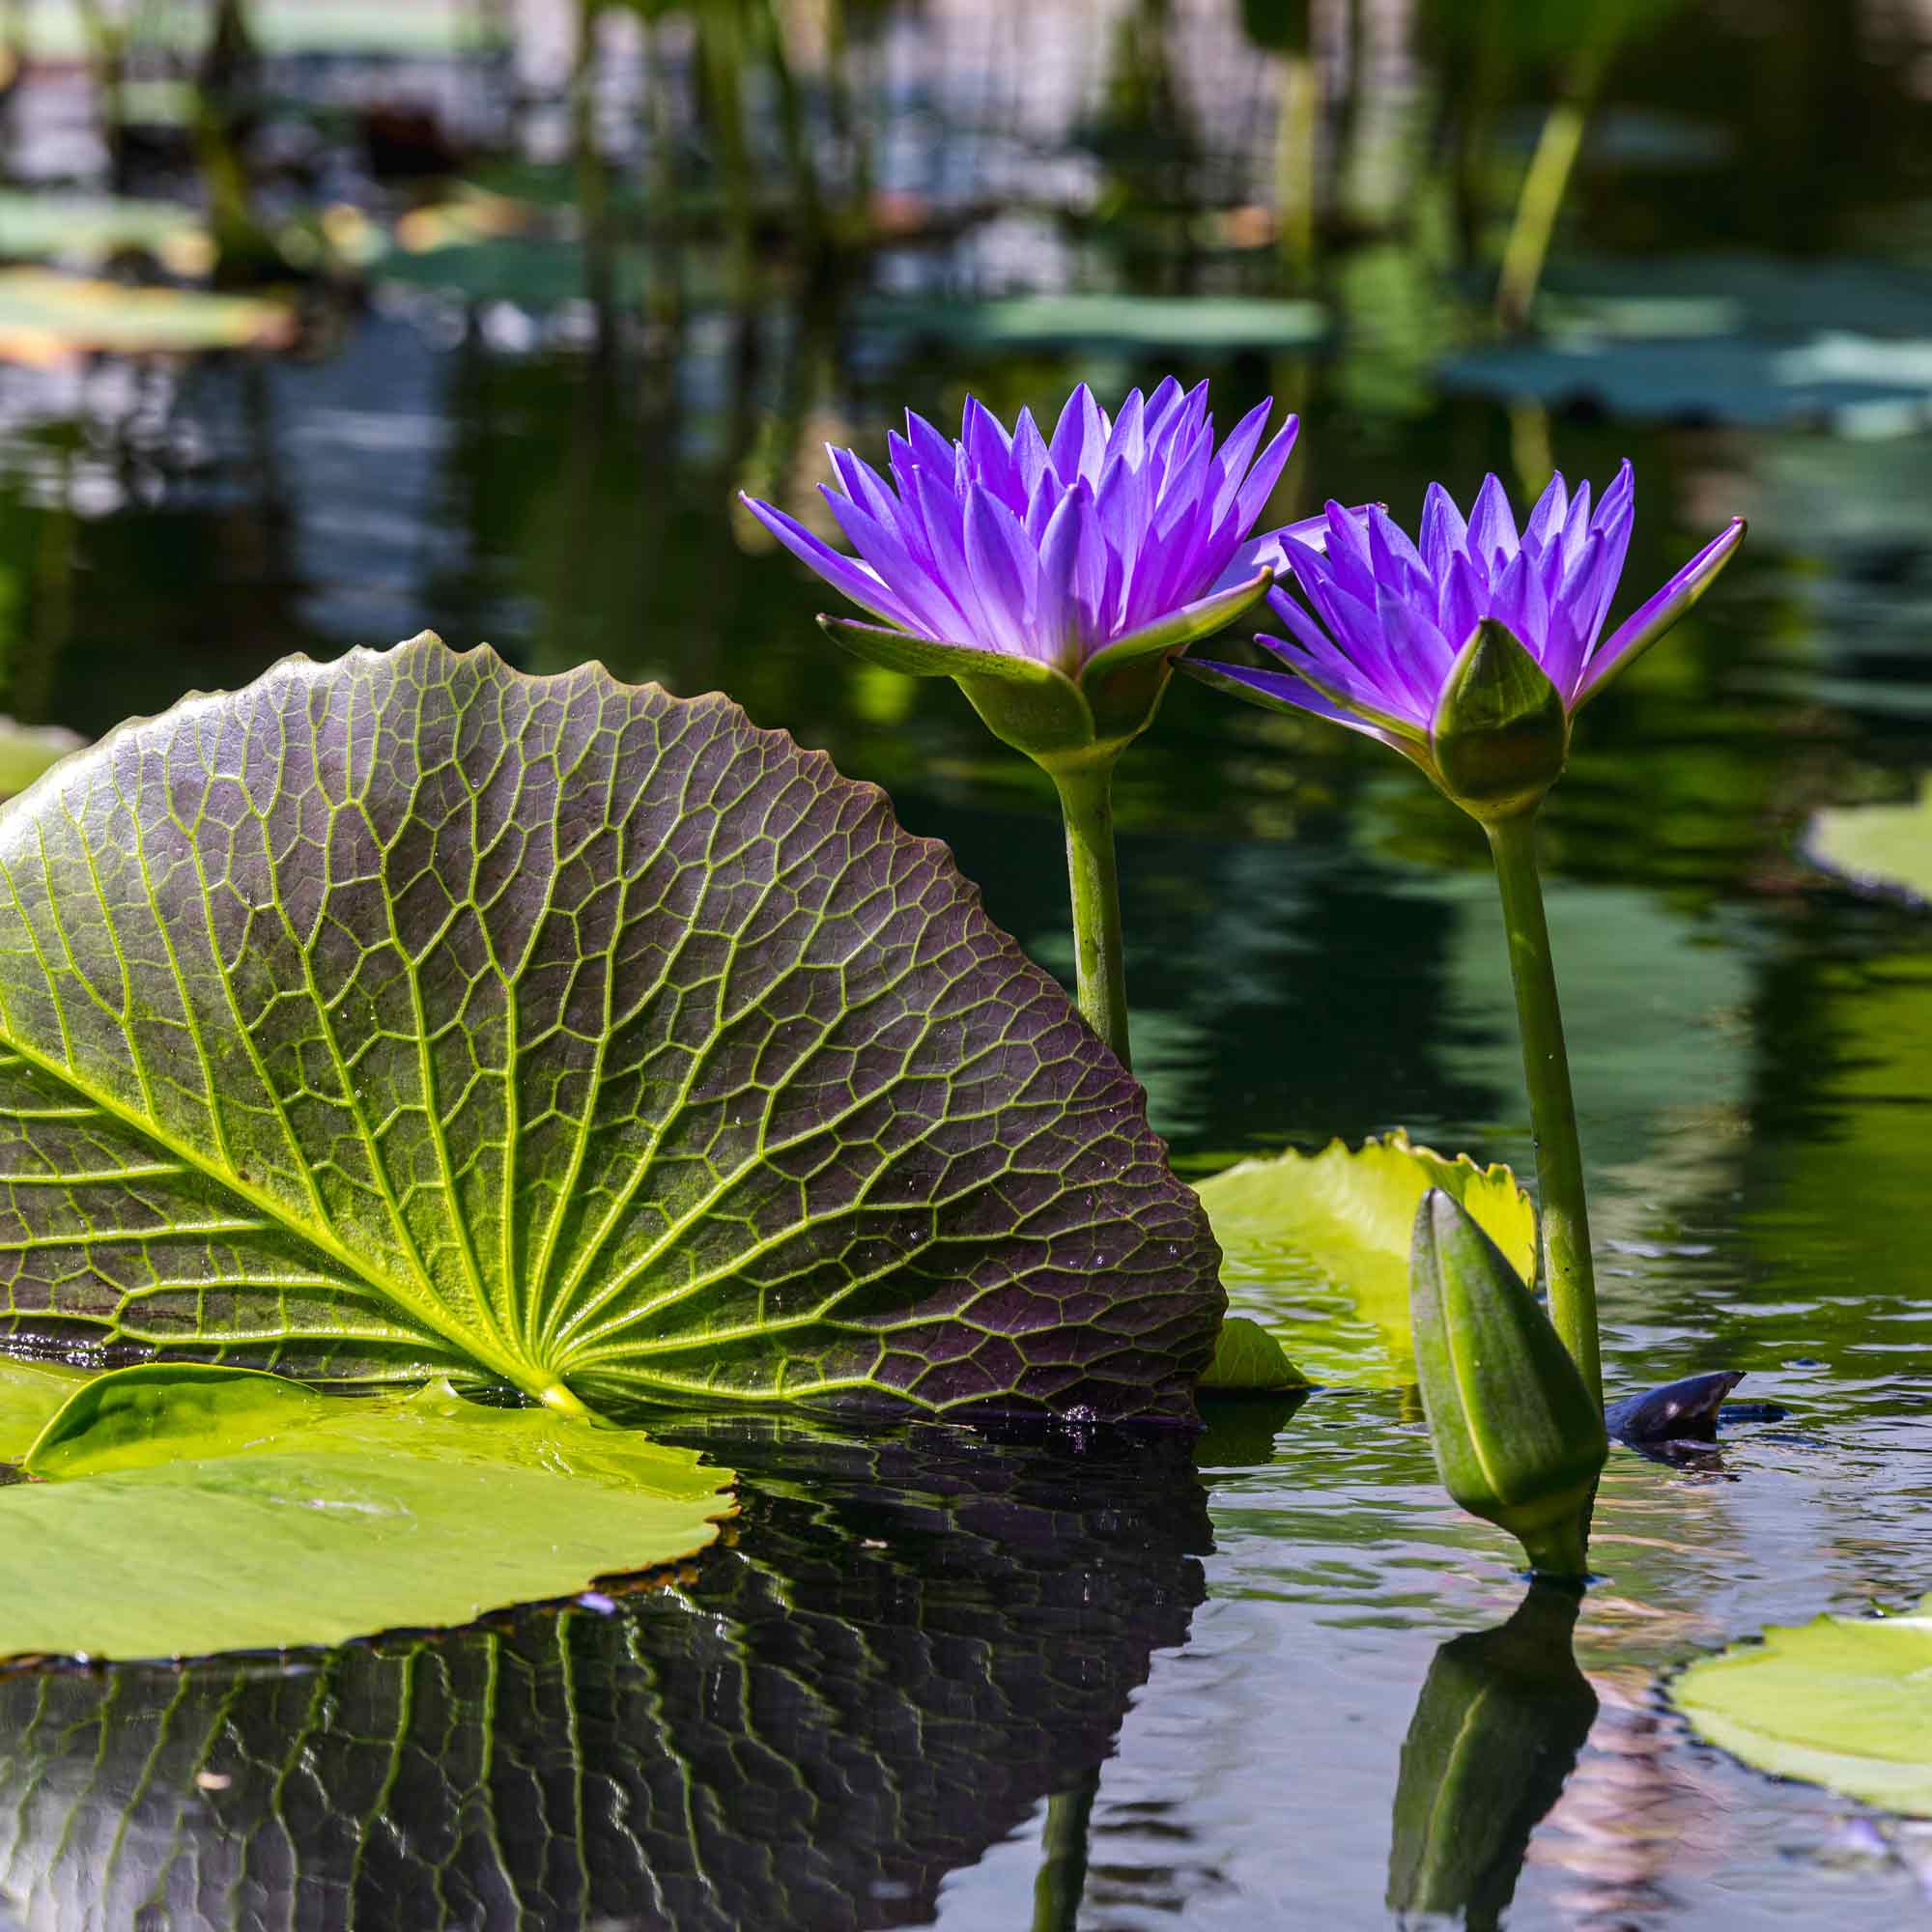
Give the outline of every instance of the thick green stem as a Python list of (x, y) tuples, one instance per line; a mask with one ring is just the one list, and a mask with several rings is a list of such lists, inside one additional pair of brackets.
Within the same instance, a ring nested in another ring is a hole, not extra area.
[(1052, 772), (1065, 819), (1076, 968), (1077, 1002), (1083, 1016), (1124, 1064), (1130, 1065), (1124, 963), (1111, 798), (1113, 760), (1056, 768)]
[(1543, 1262), (1551, 1319), (1596, 1401), (1602, 1402), (1602, 1385), (1592, 1256), (1576, 1113), (1548, 928), (1536, 860), (1534, 812), (1486, 823), (1500, 890), (1537, 1156)]

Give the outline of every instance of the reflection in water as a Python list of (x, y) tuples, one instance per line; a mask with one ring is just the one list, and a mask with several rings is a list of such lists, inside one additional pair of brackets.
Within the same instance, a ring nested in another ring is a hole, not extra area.
[[(445, 1638), (387, 1639), (285, 1667), (263, 1662), (0, 1678), (0, 1924), (11, 1907), (30, 1932), (199, 1932), (350, 1925), (489, 1932), (514, 1925), (829, 1932), (929, 1920), (942, 1878), (1021, 1825), (1049, 1794), (1088, 1791), (1155, 1648), (1181, 1644), (1203, 1591), (1206, 1500), (1183, 1441), (1113, 1438), (1011, 1445), (935, 1426), (862, 1440), (784, 1425), (733, 1423), (696, 1434), (746, 1474), (735, 1538), (699, 1561), (690, 1581), (624, 1599), (617, 1614), (533, 1612)], [(1041, 1896), (1077, 1897), (1080, 1854), (1069, 1815), (1066, 1846), (1049, 1846)]]
[(1505, 1625), (1444, 1642), (1434, 1658), (1404, 1746), (1395, 1802), (1387, 1902), (1397, 1914), (1456, 1914), (1475, 1932), (1498, 1925), (1513, 1897), (1531, 1833), (1554, 1804), (1595, 1720), (1599, 1701), (1573, 1655), (1573, 1637), (1581, 1596), (1558, 1584), (1537, 1581)]

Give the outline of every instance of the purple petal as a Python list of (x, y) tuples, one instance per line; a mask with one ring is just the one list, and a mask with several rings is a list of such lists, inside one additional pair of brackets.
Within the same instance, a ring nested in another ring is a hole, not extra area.
[(1089, 640), (1085, 628), (1085, 616), (1075, 596), (1075, 575), (1085, 529), (1091, 519), (1091, 495), (1083, 483), (1065, 493), (1046, 526), (1040, 544), (1035, 612), (1032, 633), (1036, 653), (1065, 668), (1080, 661)]
[(1551, 478), (1531, 513), (1523, 534), (1524, 547), (1542, 551), (1560, 541), (1565, 525), (1568, 507), (1567, 484), (1558, 470)]
[(1331, 500), (1324, 506), (1325, 556), (1337, 580), (1365, 603), (1373, 600), (1376, 582), (1368, 533), (1368, 520), (1352, 518), (1343, 506)]
[(977, 484), (968, 495), (964, 520), (965, 556), (991, 627), (991, 641), (1015, 654), (1030, 655), (1027, 618), (1034, 602), (1037, 564), (1011, 511), (986, 487)]
[(1017, 418), (1012, 439), (1012, 451), (1019, 478), (1030, 504), (1042, 476), (1049, 467), (1047, 446), (1029, 410), (1022, 408)]
[(853, 452), (827, 444), (827, 452), (847, 497), (859, 503), (875, 519), (890, 528), (897, 528), (899, 504), (896, 497), (875, 471)]
[(776, 507), (741, 493), (741, 501), (778, 541), (845, 597), (881, 618), (907, 631), (918, 632), (923, 630), (909, 609), (866, 566), (836, 552), (797, 521)]
[(1218, 522), (1236, 502), (1252, 455), (1259, 443), (1273, 405), (1270, 397), (1255, 407), (1239, 421), (1222, 445), (1215, 465), (1217, 483), (1213, 521)]
[(1541, 661), (1548, 627), (1548, 609), (1535, 556), (1526, 549), (1519, 550), (1492, 590), (1489, 614), (1506, 624), (1532, 656)]
[(1093, 480), (1097, 477), (1099, 456), (1105, 446), (1105, 432), (1101, 425), (1099, 409), (1088, 385), (1082, 383), (1072, 391), (1063, 409), (1049, 444), (1049, 457), (1063, 483), (1069, 485), (1084, 475)]
[(1295, 441), (1299, 425), (1297, 416), (1290, 414), (1281, 429), (1257, 460), (1241, 487), (1236, 499), (1239, 526), (1245, 533), (1257, 522), (1272, 494)]
[(999, 499), (1016, 512), (1024, 509), (1027, 495), (1016, 474), (1010, 437), (997, 419), (970, 395), (965, 403), (962, 419), (962, 442), (978, 481), (995, 493)]
[(1492, 581), (1520, 548), (1520, 539), (1505, 491), (1493, 473), (1487, 475), (1476, 500), (1469, 523), (1468, 549), (1483, 565)]
[(907, 428), (906, 439), (911, 448), (917, 468), (930, 470), (951, 485), (955, 464), (955, 446), (922, 416), (909, 410), (906, 415)]
[(826, 488), (822, 493), (853, 548), (917, 619), (912, 628), (943, 641), (978, 641), (971, 635), (961, 636), (963, 610), (948, 590), (944, 580), (938, 580), (912, 555), (900, 534), (874, 520), (858, 504)]
[[(1229, 685), (1244, 687), (1265, 701), (1298, 709), (1386, 743), (1385, 733), (1320, 694), (1293, 671), (1275, 671), (1190, 658), (1179, 659), (1179, 668), (1225, 690)], [(1257, 641), (1269, 645), (1274, 641), (1262, 636)]]
[[(1378, 586), (1376, 610), (1391, 667), (1401, 679), (1405, 702), (1391, 702), (1387, 708), (1426, 725), (1433, 717), (1441, 685), (1454, 659), (1454, 652), (1431, 618), (1400, 594)], [(1388, 696), (1393, 699), (1397, 693), (1390, 687)]]
[(1147, 454), (1144, 425), (1144, 399), (1141, 392), (1137, 389), (1129, 393), (1114, 421), (1108, 441), (1107, 452), (1109, 459), (1119, 458), (1135, 469), (1139, 469)]
[(1576, 700), (1578, 705), (1662, 637), (1704, 593), (1743, 542), (1747, 527), (1744, 519), (1735, 519), (1719, 536), (1713, 540), (1636, 611), (1591, 656)]
[(1431, 483), (1426, 496), (1420, 530), (1420, 549), (1430, 572), (1439, 587), (1446, 582), (1454, 557), (1463, 550), (1468, 528), (1460, 509), (1439, 483)]

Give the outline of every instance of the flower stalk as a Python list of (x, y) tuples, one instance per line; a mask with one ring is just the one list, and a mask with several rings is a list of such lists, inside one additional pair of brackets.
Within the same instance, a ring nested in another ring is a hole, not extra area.
[(1065, 825), (1076, 975), (1076, 1001), (1082, 1015), (1125, 1065), (1131, 1066), (1123, 941), (1112, 804), (1115, 758), (1048, 766), (1057, 791)]
[(1485, 823), (1495, 867), (1509, 953), (1537, 1161), (1541, 1252), (1550, 1319), (1593, 1398), (1601, 1406), (1602, 1378), (1593, 1265), (1579, 1138), (1552, 956), (1536, 857), (1536, 815), (1533, 811)]

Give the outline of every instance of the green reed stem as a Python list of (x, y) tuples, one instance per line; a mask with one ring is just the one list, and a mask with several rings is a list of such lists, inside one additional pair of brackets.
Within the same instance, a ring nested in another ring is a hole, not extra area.
[(1510, 957), (1537, 1158), (1542, 1252), (1550, 1317), (1595, 1400), (1602, 1402), (1600, 1351), (1590, 1235), (1574, 1098), (1536, 854), (1534, 812), (1486, 823), (1497, 877)]
[(1076, 970), (1076, 995), (1080, 1012), (1124, 1065), (1131, 1066), (1122, 937), (1111, 796), (1114, 761), (1061, 766), (1051, 770), (1065, 820)]

